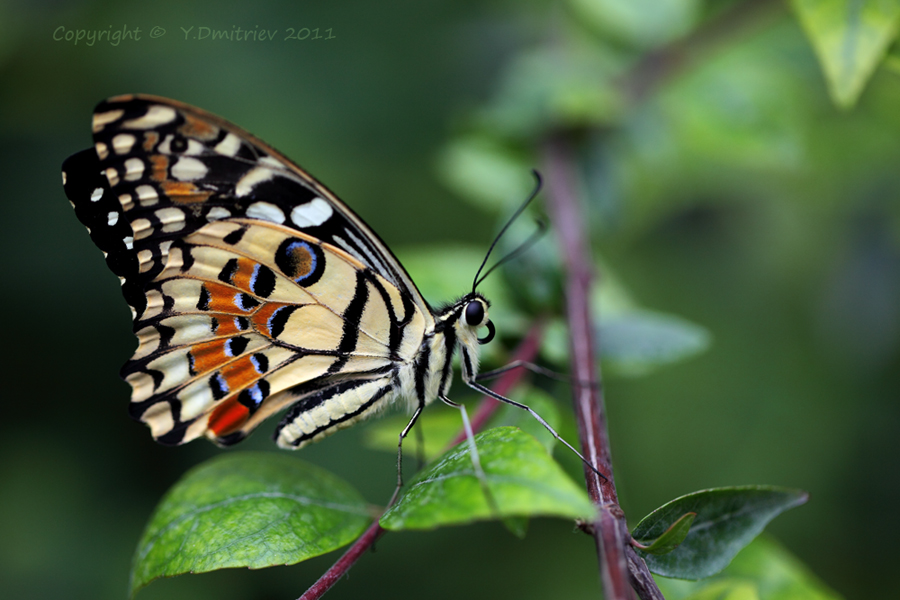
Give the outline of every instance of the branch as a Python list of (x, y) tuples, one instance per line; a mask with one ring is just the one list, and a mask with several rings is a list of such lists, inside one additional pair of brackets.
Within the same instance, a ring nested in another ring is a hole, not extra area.
[(641, 581), (642, 598), (662, 598), (642, 560), (636, 567), (640, 572), (642, 564), (647, 578), (629, 578), (628, 550), (630, 538), (624, 514), (619, 506), (614, 482), (599, 368), (595, 359), (593, 327), (595, 321), (591, 313), (590, 294), (594, 270), (577, 194), (577, 180), (571, 150), (566, 141), (554, 138), (544, 145), (544, 159), (548, 184), (548, 207), (561, 251), (566, 272), (566, 310), (569, 327), (573, 379), (588, 385), (573, 386), (573, 399), (583, 453), (608, 479), (603, 480), (585, 466), (585, 475), (588, 493), (598, 508), (598, 517), (591, 529), (596, 542), (605, 599), (614, 600), (628, 600), (633, 597), (630, 583), (635, 580)]
[(632, 546), (626, 547), (626, 553), (628, 561), (629, 574), (631, 578), (631, 585), (635, 589), (642, 600), (665, 600), (643, 559), (637, 553)]
[[(338, 580), (342, 578), (362, 555), (373, 546), (378, 539), (387, 532), (376, 520), (350, 547), (332, 567), (324, 573), (298, 600), (316, 600), (322, 597)], [(533, 362), (537, 355), (542, 337), (542, 322), (537, 322), (529, 331), (512, 356), (513, 361)], [(484, 396), (471, 421), (473, 430), (477, 431), (483, 427), (500, 405), (498, 401)], [(503, 374), (492, 389), (502, 395), (507, 395), (512, 388), (519, 383), (526, 373), (525, 369), (513, 369)], [(467, 438), (463, 429), (449, 445), (452, 446)]]

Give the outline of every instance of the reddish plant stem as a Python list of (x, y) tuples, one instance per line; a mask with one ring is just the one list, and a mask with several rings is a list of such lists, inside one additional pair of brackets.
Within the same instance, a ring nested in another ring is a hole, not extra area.
[(332, 567), (327, 570), (298, 600), (314, 600), (322, 597), (339, 579), (345, 575), (362, 554), (369, 550), (374, 544), (387, 530), (383, 529), (376, 520), (351, 546)]
[(632, 547), (626, 547), (626, 554), (628, 561), (629, 574), (631, 578), (631, 585), (635, 589), (642, 600), (665, 600), (650, 572), (645, 562)]
[(544, 160), (548, 184), (548, 207), (561, 250), (566, 272), (566, 312), (569, 326), (572, 378), (584, 384), (573, 387), (573, 400), (583, 454), (596, 468), (608, 477), (604, 481), (585, 465), (584, 469), (588, 493), (598, 508), (598, 517), (593, 526), (605, 599), (613, 600), (628, 600), (633, 597), (629, 577), (626, 549), (630, 537), (623, 513), (619, 507), (614, 483), (599, 369), (595, 357), (593, 326), (594, 322), (590, 305), (590, 294), (593, 276), (590, 247), (585, 231), (577, 193), (577, 179), (570, 149), (564, 140), (555, 139), (546, 143)]
[[(342, 578), (362, 555), (371, 548), (374, 544), (387, 530), (383, 529), (376, 520), (350, 547), (333, 566), (327, 570), (298, 600), (316, 600), (322, 597), (338, 580)], [(533, 325), (512, 356), (513, 361), (533, 362), (537, 355), (542, 337), (542, 326), (540, 322)], [(474, 431), (481, 429), (500, 405), (498, 401), (484, 396), (473, 416), (471, 423)], [(526, 373), (525, 369), (513, 369), (503, 374), (492, 389), (499, 394), (505, 395), (520, 382)], [(463, 429), (450, 444), (452, 446), (467, 438)]]

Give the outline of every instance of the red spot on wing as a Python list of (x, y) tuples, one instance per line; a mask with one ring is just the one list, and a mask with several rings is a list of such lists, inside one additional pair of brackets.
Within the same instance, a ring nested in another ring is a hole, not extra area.
[(224, 401), (212, 411), (209, 417), (207, 426), (218, 438), (229, 434), (241, 428), (246, 422), (250, 415), (249, 409), (236, 400), (238, 396), (234, 395)]

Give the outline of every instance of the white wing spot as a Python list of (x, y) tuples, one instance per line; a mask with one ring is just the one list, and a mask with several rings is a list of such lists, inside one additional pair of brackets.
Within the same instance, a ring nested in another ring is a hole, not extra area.
[(142, 207), (147, 207), (155, 205), (158, 201), (158, 195), (155, 189), (149, 185), (140, 185), (135, 190), (138, 196), (138, 198)]
[(214, 150), (218, 153), (227, 156), (235, 156), (239, 150), (241, 145), (240, 138), (231, 133), (228, 133), (225, 138), (214, 147)]
[(315, 198), (310, 202), (302, 204), (294, 208), (291, 213), (291, 219), (298, 227), (309, 227), (321, 225), (329, 219), (333, 213), (333, 209), (329, 203), (321, 198)]
[(128, 194), (121, 194), (118, 198), (120, 203), (125, 211), (131, 210), (134, 207), (132, 195)]
[(108, 167), (104, 172), (108, 180), (111, 187), (117, 185), (119, 181), (117, 170), (113, 167)]
[(256, 167), (251, 170), (240, 179), (235, 187), (235, 196), (242, 197), (250, 193), (255, 186), (274, 177), (274, 172), (270, 169), (262, 167)]
[(153, 233), (153, 228), (151, 222), (147, 219), (141, 218), (139, 219), (135, 219), (131, 224), (134, 238), (141, 240), (149, 236)]
[(133, 248), (133, 241), (134, 241), (133, 237), (129, 236), (126, 237), (122, 239), (125, 245), (128, 250), (132, 250)]
[(188, 155), (199, 155), (204, 153), (206, 146), (200, 142), (196, 140), (192, 139), (188, 139), (188, 145), (187, 149), (182, 153)]
[(65, 171), (62, 171), (62, 182), (65, 187), (67, 180), (67, 175)]
[(131, 151), (136, 139), (133, 135), (123, 133), (115, 136), (112, 141), (113, 148), (117, 154), (121, 155), (126, 154)]
[(124, 114), (123, 108), (102, 113), (97, 113), (93, 115), (92, 124), (92, 131), (96, 133), (102, 130), (107, 124), (117, 120)]
[(208, 171), (207, 167), (198, 159), (187, 157), (181, 157), (171, 169), (172, 176), (181, 181), (191, 181), (199, 179), (205, 176)]
[(99, 201), (103, 194), (103, 188), (97, 187), (99, 188), (95, 188), (91, 195), (90, 199), (94, 202)]
[(119, 216), (118, 212), (114, 211), (112, 211), (108, 213), (108, 224), (109, 226), (113, 226), (117, 223)]
[(265, 202), (256, 202), (248, 207), (246, 211), (246, 216), (252, 218), (264, 220), (280, 224), (284, 222), (285, 216), (283, 212), (280, 208), (273, 204)]
[(142, 177), (145, 167), (144, 162), (138, 158), (131, 158), (125, 161), (125, 175), (124, 177), (126, 181), (136, 181)]
[(176, 111), (171, 107), (160, 105), (154, 105), (149, 107), (147, 113), (143, 116), (139, 118), (126, 121), (122, 124), (122, 128), (133, 129), (151, 129), (163, 124), (169, 123), (175, 119), (177, 115)]
[(207, 219), (211, 221), (228, 218), (232, 215), (229, 210), (225, 208), (220, 206), (216, 206), (211, 209), (207, 212)]
[(268, 155), (260, 157), (259, 162), (260, 164), (267, 165), (274, 168), (278, 170), (285, 171), (284, 166), (282, 162), (275, 158)]
[(156, 210), (155, 214), (158, 220), (163, 224), (162, 231), (166, 233), (182, 230), (185, 220), (183, 211), (177, 208), (171, 207)]
[(99, 158), (104, 161), (109, 155), (108, 148), (106, 144), (102, 142), (97, 142), (95, 145), (95, 149)]

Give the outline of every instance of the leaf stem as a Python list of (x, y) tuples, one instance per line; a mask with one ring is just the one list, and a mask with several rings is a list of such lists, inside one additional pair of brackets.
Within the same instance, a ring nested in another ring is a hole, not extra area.
[[(298, 600), (316, 600), (322, 597), (336, 582), (342, 578), (362, 555), (373, 546), (378, 539), (387, 532), (376, 520), (349, 548)], [(538, 321), (531, 328), (512, 356), (512, 361), (532, 362), (538, 354), (543, 331), (542, 322)], [(484, 397), (470, 422), (474, 431), (481, 429), (501, 404), (492, 398)], [(502, 375), (492, 389), (499, 394), (507, 395), (512, 388), (519, 383), (526, 373), (526, 369), (512, 369)], [(453, 440), (450, 447), (466, 439), (465, 431), (461, 430)]]

